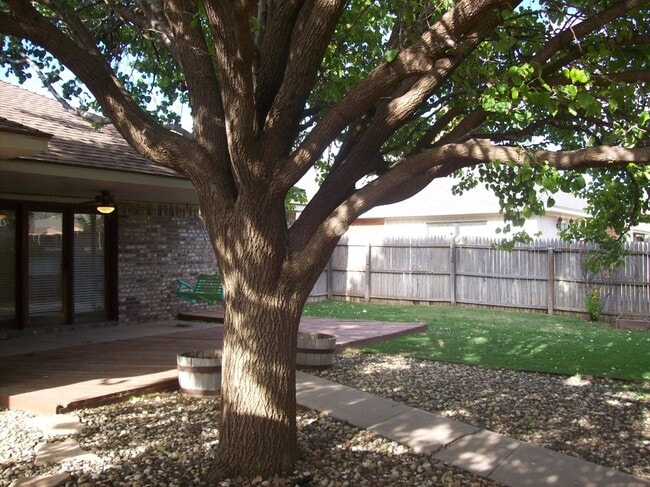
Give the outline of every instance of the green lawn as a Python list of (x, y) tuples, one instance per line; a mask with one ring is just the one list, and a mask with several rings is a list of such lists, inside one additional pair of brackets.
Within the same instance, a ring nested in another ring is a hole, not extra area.
[(550, 316), (543, 314), (467, 308), (455, 306), (402, 306), (330, 301), (321, 303), (309, 303), (305, 308), (304, 315), (352, 319), (388, 321), (419, 322), (429, 324), (427, 332), (394, 339), (365, 349), (370, 353), (400, 354), (419, 359), (468, 364), (491, 368), (501, 368), (573, 375), (577, 374), (639, 381), (650, 380), (650, 331), (628, 330), (617, 330), (605, 323), (594, 323), (566, 316)]

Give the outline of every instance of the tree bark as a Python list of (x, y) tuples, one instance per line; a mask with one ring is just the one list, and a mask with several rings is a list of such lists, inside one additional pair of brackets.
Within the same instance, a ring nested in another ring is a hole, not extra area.
[(216, 468), (213, 474), (214, 480), (241, 475), (247, 477), (259, 475), (265, 476), (282, 471), (291, 471), (297, 457), (296, 403), (295, 390), (295, 351), (300, 312), (296, 307), (282, 302), (274, 289), (270, 289), (262, 304), (258, 296), (238, 297), (238, 310), (228, 305), (224, 333), (221, 418), (220, 439)]
[(236, 476), (265, 476), (284, 471), (291, 471), (297, 457), (296, 401), (295, 392), (295, 360), (297, 333), (302, 309), (313, 283), (307, 282), (311, 275), (294, 279), (286, 250), (287, 232), (283, 198), (251, 195), (244, 191), (239, 196), (234, 209), (224, 219), (224, 212), (206, 197), (202, 204), (205, 213), (204, 220), (212, 238), (224, 284), (226, 313), (225, 317), (222, 374), (220, 442), (216, 462), (210, 476), (213, 481)]

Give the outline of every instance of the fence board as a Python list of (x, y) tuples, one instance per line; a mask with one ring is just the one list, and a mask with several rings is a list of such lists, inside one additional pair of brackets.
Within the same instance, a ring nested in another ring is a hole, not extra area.
[(457, 241), (439, 237), (431, 239), (392, 239), (380, 243), (360, 244), (342, 240), (335, 249), (327, 268), (314, 286), (310, 301), (332, 297), (403, 302), (454, 302), (477, 305), (578, 313), (586, 313), (585, 295), (592, 286), (600, 287), (603, 304), (603, 314), (613, 316), (624, 314), (637, 315), (650, 315), (650, 245), (646, 243), (631, 243), (623, 266), (608, 275), (590, 275), (584, 269), (583, 262), (593, 247), (554, 240), (538, 240), (526, 246), (517, 246), (511, 252), (497, 249), (493, 240), (480, 238)]

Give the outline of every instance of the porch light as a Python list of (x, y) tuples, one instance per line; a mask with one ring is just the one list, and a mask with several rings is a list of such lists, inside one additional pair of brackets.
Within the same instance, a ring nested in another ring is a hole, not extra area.
[(559, 230), (563, 229), (562, 228), (563, 220), (560, 216), (557, 220), (556, 224), (556, 228)]
[(103, 214), (108, 214), (112, 213), (115, 209), (115, 203), (114, 198), (110, 195), (110, 191), (102, 190), (100, 195), (97, 195), (95, 199), (97, 205), (96, 207), (99, 212)]

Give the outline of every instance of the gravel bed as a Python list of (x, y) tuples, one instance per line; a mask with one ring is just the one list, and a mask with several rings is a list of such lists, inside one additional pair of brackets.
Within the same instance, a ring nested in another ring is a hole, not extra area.
[[(332, 370), (317, 373), (325, 378), (564, 453), (650, 479), (650, 422), (648, 384), (631, 384), (608, 380), (483, 369), (467, 366), (417, 361), (400, 357), (372, 355), (351, 351), (337, 356)], [(133, 398), (123, 403), (77, 411), (86, 429), (75, 437), (82, 447), (98, 456), (99, 460), (38, 467), (34, 465), (35, 446), (45, 440), (40, 431), (29, 426), (27, 421), (33, 414), (17, 411), (0, 411), (0, 487), (8, 486), (17, 478), (65, 471), (70, 473), (69, 486), (209, 486), (205, 476), (213, 460), (218, 442), (219, 398), (189, 398), (177, 393), (163, 393)], [(312, 411), (300, 409), (298, 417), (301, 457), (294, 471), (272, 478), (226, 479), (217, 486), (462, 486), (479, 487), (499, 484), (437, 461), (429, 455), (416, 454), (406, 447)]]
[[(60, 465), (37, 467), (33, 465), (35, 445), (45, 440), (39, 432), (26, 426), (25, 420), (33, 415), (24, 412), (0, 411), (0, 427), (9, 434), (0, 442), (1, 477), (0, 486), (7, 486), (17, 478), (67, 471), (72, 475), (67, 486), (155, 486), (160, 487), (213, 486), (205, 477), (213, 460), (218, 441), (219, 399), (189, 398), (177, 393), (163, 393), (134, 398), (127, 402), (77, 411), (86, 429), (75, 437), (83, 448), (100, 457), (98, 462), (67, 462)], [(273, 478), (225, 479), (216, 486), (369, 486), (439, 486), (480, 487), (501, 485), (457, 468), (448, 466), (426, 455), (415, 454), (409, 448), (313, 411), (300, 409), (298, 419), (301, 456), (295, 471)]]
[(366, 354), (351, 350), (337, 356), (335, 365), (332, 369), (318, 373), (321, 377), (425, 410), (433, 412), (530, 443), (641, 477), (650, 480), (650, 382), (629, 382), (583, 376), (569, 376), (494, 369), (484, 369), (472, 366), (416, 360), (398, 356)]

